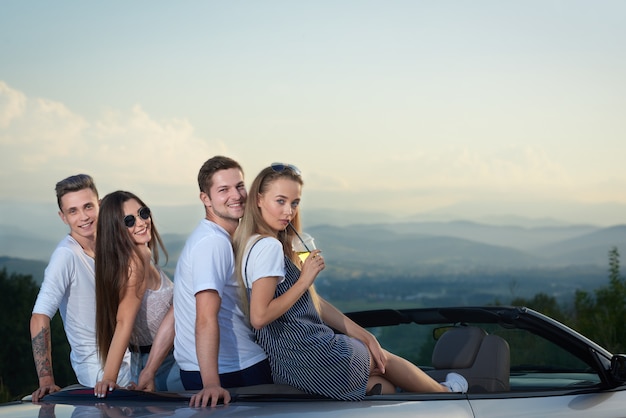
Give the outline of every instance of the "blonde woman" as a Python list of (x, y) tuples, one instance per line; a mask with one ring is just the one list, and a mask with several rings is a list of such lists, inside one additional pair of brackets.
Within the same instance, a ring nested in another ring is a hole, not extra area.
[(413, 364), (383, 349), (373, 335), (349, 319), (333, 306), (315, 293), (313, 283), (317, 276), (326, 266), (320, 250), (313, 250), (305, 262), (300, 262), (292, 247), (291, 241), (300, 227), (299, 207), (303, 182), (300, 171), (293, 165), (275, 163), (261, 171), (252, 184), (248, 194), (249, 198), (243, 217), (234, 237), (237, 273), (242, 289), (242, 303), (249, 313), (250, 322), (255, 330), (258, 342), (268, 355), (275, 383), (289, 384), (307, 392), (343, 400), (361, 400), (368, 392), (394, 393), (397, 387), (409, 392), (466, 392), (467, 380), (455, 373), (449, 374), (446, 382), (438, 383)]

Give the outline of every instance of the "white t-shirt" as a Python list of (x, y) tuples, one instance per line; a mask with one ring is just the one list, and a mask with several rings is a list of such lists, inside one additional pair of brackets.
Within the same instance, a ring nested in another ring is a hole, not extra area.
[(199, 371), (195, 340), (196, 306), (195, 294), (208, 289), (217, 291), (221, 299), (221, 304), (218, 314), (218, 320), (220, 331), (220, 339), (218, 363), (218, 374), (240, 371), (265, 359), (266, 355), (262, 348), (255, 343), (255, 336), (244, 314), (239, 307), (239, 288), (234, 272), (234, 256), (229, 234), (226, 230), (213, 222), (203, 219), (188, 238), (177, 263), (174, 279), (174, 299), (175, 331), (174, 356), (181, 370), (188, 371)]
[(254, 282), (260, 278), (269, 277), (278, 277), (279, 279), (277, 283), (281, 283), (284, 279), (286, 273), (283, 246), (276, 238), (270, 237), (259, 239), (259, 235), (255, 235), (250, 238), (248, 242), (242, 263), (242, 271), (244, 274), (244, 282), (247, 288), (251, 289)]
[[(92, 388), (102, 377), (103, 373), (97, 348), (95, 326), (96, 311), (95, 290), (95, 264), (94, 259), (87, 255), (79, 244), (71, 235), (67, 235), (58, 245), (52, 255), (44, 274), (44, 278), (36, 301), (33, 310), (33, 314), (43, 314), (51, 318), (59, 311), (63, 322), (66, 335), (71, 348), (70, 357), (71, 363), (80, 384)], [(120, 386), (127, 386), (130, 382), (130, 354), (127, 349), (119, 372), (117, 382)]]

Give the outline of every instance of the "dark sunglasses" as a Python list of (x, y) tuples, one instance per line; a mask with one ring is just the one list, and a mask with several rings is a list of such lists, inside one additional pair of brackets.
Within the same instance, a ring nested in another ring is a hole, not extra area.
[[(139, 209), (138, 212), (139, 217), (144, 220), (148, 220), (150, 218), (151, 212), (149, 208), (144, 206)], [(128, 215), (123, 218), (124, 223), (127, 228), (131, 228), (135, 226), (136, 220), (136, 216), (134, 215)]]
[(271, 167), (273, 171), (277, 172), (281, 172), (287, 169), (289, 169), (295, 174), (298, 176), (301, 176), (301, 171), (295, 166), (290, 164), (278, 163), (277, 164), (276, 162), (271, 164)]

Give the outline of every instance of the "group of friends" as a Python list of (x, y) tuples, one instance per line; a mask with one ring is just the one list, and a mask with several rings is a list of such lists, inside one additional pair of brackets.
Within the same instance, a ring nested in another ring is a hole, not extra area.
[(139, 196), (127, 191), (115, 191), (100, 199), (93, 179), (87, 174), (74, 175), (55, 184), (59, 215), (71, 230), (52, 253), (32, 314), (30, 328), (34, 359), (40, 385), (32, 394), (33, 402), (60, 389), (53, 378), (50, 320), (59, 310), (71, 349), (70, 360), (79, 384), (94, 388), (94, 396), (101, 398), (118, 387), (150, 391), (193, 391), (189, 406), (214, 406), (220, 401), (230, 403), (229, 388), (275, 383), (291, 385), (303, 391), (341, 400), (361, 400), (368, 394), (394, 393), (399, 389), (412, 392), (467, 392), (467, 381), (457, 373), (449, 373), (445, 382), (436, 382), (414, 364), (383, 349), (372, 334), (351, 320), (315, 292), (314, 281), (326, 265), (320, 250), (313, 249), (303, 262), (291, 247), (301, 231), (300, 205), (303, 181), (299, 168), (289, 164), (275, 163), (263, 169), (246, 191), (243, 168), (233, 159), (217, 155), (204, 162), (198, 173), (199, 196), (206, 214), (188, 237), (171, 280), (159, 266), (160, 254), (168, 256), (148, 205)]

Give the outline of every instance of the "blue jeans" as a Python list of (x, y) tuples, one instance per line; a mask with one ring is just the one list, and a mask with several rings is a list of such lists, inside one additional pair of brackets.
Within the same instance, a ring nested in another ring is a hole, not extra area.
[[(181, 381), (180, 374), (180, 370), (175, 360), (172, 352), (170, 352), (159, 367), (155, 376), (155, 391), (186, 391)], [(138, 383), (139, 375), (145, 366), (149, 356), (149, 353), (144, 353), (132, 352), (131, 354), (132, 380), (136, 383)]]

